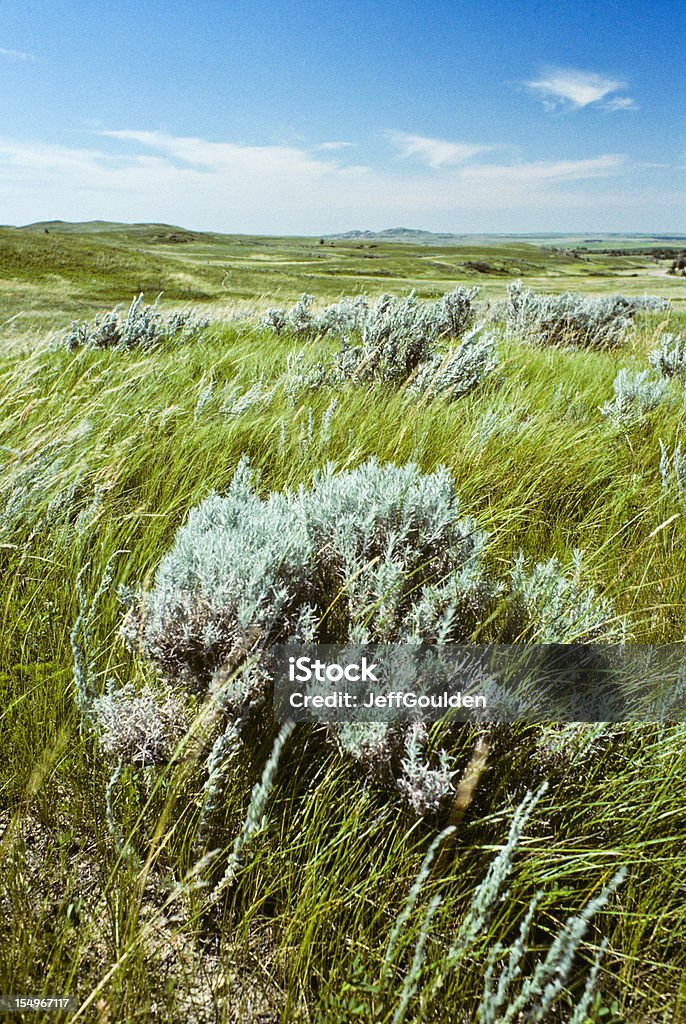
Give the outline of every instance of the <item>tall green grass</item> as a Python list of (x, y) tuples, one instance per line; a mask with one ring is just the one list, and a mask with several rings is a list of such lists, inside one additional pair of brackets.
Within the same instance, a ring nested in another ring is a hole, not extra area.
[[(207, 860), (198, 865), (196, 837), (203, 779), (190, 744), (156, 776), (124, 770), (111, 789), (110, 808), (124, 841), (118, 849), (107, 827), (106, 790), (114, 765), (106, 764), (75, 710), (70, 632), (80, 610), (75, 580), (94, 593), (110, 560), (117, 584), (148, 584), (189, 508), (228, 483), (243, 453), (261, 470), (264, 490), (306, 483), (325, 461), (350, 468), (368, 458), (450, 467), (463, 508), (493, 535), (487, 558), (501, 577), (518, 549), (534, 561), (584, 548), (589, 579), (627, 617), (634, 642), (680, 642), (684, 639), (686, 589), (683, 509), (660, 489), (658, 438), (671, 445), (683, 438), (683, 402), (679, 392), (629, 430), (619, 429), (599, 413), (620, 366), (641, 366), (664, 321), (645, 316), (631, 345), (615, 354), (543, 350), (503, 343), (498, 372), (482, 389), (448, 406), (378, 389), (319, 390), (289, 399), (283, 390), (237, 415), (224, 406), (233, 389), (278, 382), (294, 343), (246, 325), (215, 326), (193, 346), (169, 346), (150, 353), (36, 350), (3, 357), (0, 367), (0, 558), (2, 565), (0, 652), (0, 822), (0, 992), (76, 995), (80, 1019), (101, 1021), (176, 1020), (391, 1021), (397, 1013), (430, 901), (441, 896), (426, 937), (416, 993), (406, 1006), (406, 1020), (470, 1021), (481, 1001), (489, 948), (512, 943), (533, 894), (542, 890), (527, 967), (567, 919), (594, 898), (620, 865), (628, 866), (628, 879), (595, 919), (572, 975), (571, 988), (577, 997), (602, 935), (609, 941), (590, 1018), (597, 1022), (686, 1020), (684, 896), (686, 849), (684, 730), (678, 725), (625, 726), (581, 752), (570, 765), (535, 727), (503, 726), (489, 737), (486, 764), (455, 834), (443, 846), (402, 934), (389, 977), (383, 963), (388, 941), (431, 840), (446, 822), (411, 819), (313, 732), (297, 731), (284, 750), (268, 807), (269, 827), (251, 840), (238, 878), (216, 903), (210, 899), (270, 750), (257, 750), (230, 766)], [(511, 816), (525, 792), (551, 779), (518, 848), (508, 891), (466, 965), (446, 972), (444, 959), (475, 890), (507, 836)], [(149, 679), (151, 670), (124, 651), (117, 634), (121, 611), (112, 586), (94, 611), (88, 656), (96, 685)], [(455, 755), (467, 765), (478, 735), (467, 727)], [(340, 399), (327, 429), (321, 429), (333, 397)], [(314, 360), (320, 341), (304, 353)]]

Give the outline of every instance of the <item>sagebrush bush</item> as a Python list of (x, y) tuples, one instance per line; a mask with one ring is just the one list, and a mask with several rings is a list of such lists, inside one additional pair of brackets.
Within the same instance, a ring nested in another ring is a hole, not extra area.
[(314, 299), (313, 295), (303, 294), (299, 300), (288, 310), (277, 307), (270, 308), (262, 320), (263, 325), (277, 333), (287, 332), (293, 335), (303, 337), (309, 336), (313, 337), (325, 332), (324, 321), (311, 308)]
[[(388, 642), (467, 640), (479, 617), (485, 615), (495, 591), (483, 568), (486, 537), (474, 520), (461, 514), (457, 495), (445, 468), (424, 476), (414, 465), (399, 467), (370, 461), (354, 470), (336, 473), (330, 468), (316, 475), (312, 488), (260, 496), (254, 490), (257, 482), (246, 461), (240, 463), (226, 496), (211, 495), (191, 513), (157, 572), (154, 587), (145, 598), (126, 597), (129, 607), (122, 629), (125, 640), (152, 661), (163, 675), (202, 693), (228, 679), (220, 697), (225, 714), (236, 717), (265, 696), (271, 681), (263, 671), (241, 667), (248, 653), (279, 642)], [(401, 792), (416, 811), (434, 810), (450, 790), (451, 773), (440, 751), (436, 768), (422, 761), (416, 736), (401, 767)], [(386, 727), (351, 727), (330, 732), (338, 747), (379, 769), (381, 761), (389, 761), (395, 745)]]
[(346, 341), (344, 348), (348, 364), (356, 354), (354, 375), (361, 380), (377, 380), (391, 384), (401, 384), (407, 380), (412, 372), (432, 354), (438, 333), (429, 309), (412, 296), (400, 299), (387, 295), (381, 297), (369, 310), (360, 332), (360, 345), (351, 347)]
[(569, 292), (558, 295), (537, 294), (529, 288), (524, 289), (521, 280), (510, 285), (505, 313), (507, 326), (507, 336), (521, 342), (543, 346), (568, 346), (584, 348), (615, 348), (623, 343), (632, 327), (633, 317), (641, 310), (660, 310), (669, 308), (669, 302), (656, 297), (630, 297), (619, 295), (604, 297), (591, 297)]
[(644, 414), (657, 407), (666, 396), (669, 389), (669, 381), (663, 377), (655, 377), (650, 370), (634, 371), (620, 368), (613, 383), (614, 401), (602, 404), (601, 413), (613, 420), (619, 425), (628, 426), (642, 418)]
[[(473, 304), (477, 289), (457, 288), (437, 302), (422, 302), (412, 295), (399, 299), (391, 295), (383, 295), (371, 306), (365, 299), (345, 300), (327, 309), (318, 318), (308, 312), (310, 327), (304, 325), (302, 315), (304, 297), (290, 312), (270, 310), (267, 321), (274, 330), (288, 328), (297, 336), (333, 334), (340, 338), (340, 349), (333, 357), (319, 361), (313, 369), (291, 368), (290, 383), (296, 387), (315, 388), (325, 385), (362, 384), (380, 383), (394, 388), (408, 384), (414, 392), (450, 400), (471, 391), (490, 375), (497, 365), (495, 350), (496, 334), (474, 325), (476, 310)], [(446, 338), (461, 341), (456, 347), (445, 347)], [(297, 330), (292, 321), (301, 325)]]
[(398, 791), (416, 814), (420, 816), (433, 813), (454, 793), (452, 781), (457, 772), (453, 761), (445, 749), (439, 749), (436, 765), (432, 765), (426, 758), (425, 749), (427, 738), (427, 731), (424, 723), (414, 723), (406, 733), (404, 748), (404, 756), (401, 762), (402, 772), (397, 781)]
[[(485, 566), (487, 536), (472, 518), (464, 515), (449, 475), (444, 468), (423, 475), (415, 465), (381, 465), (373, 459), (353, 470), (336, 472), (330, 467), (316, 475), (311, 487), (259, 496), (257, 479), (243, 459), (224, 498), (213, 493), (192, 511), (156, 572), (153, 589), (145, 596), (128, 595), (122, 633), (127, 643), (155, 664), (162, 675), (201, 694), (221, 686), (221, 708), (235, 719), (268, 694), (271, 682), (266, 670), (247, 667), (246, 656), (277, 643), (466, 643), (506, 596), (499, 626), (503, 639), (556, 643), (617, 639), (620, 635), (609, 603), (583, 584), (581, 557), (577, 552), (569, 572), (556, 559), (527, 568), (522, 557), (516, 562), (506, 588), (490, 576)], [(404, 800), (419, 814), (434, 812), (452, 793), (453, 764), (443, 748), (426, 755), (427, 734), (421, 727), (392, 728), (386, 724), (349, 723), (330, 728), (330, 739), (378, 776), (392, 778)]]
[(470, 288), (459, 286), (450, 292), (445, 293), (435, 306), (435, 318), (439, 326), (439, 334), (451, 338), (459, 338), (475, 323), (477, 315), (475, 303), (480, 289), (476, 287)]
[(142, 294), (134, 298), (125, 316), (121, 315), (119, 306), (107, 312), (96, 314), (92, 323), (87, 321), (73, 322), (69, 332), (62, 338), (60, 344), (71, 351), (81, 347), (99, 349), (148, 349), (170, 338), (186, 341), (194, 340), (209, 324), (209, 318), (199, 317), (193, 310), (177, 310), (165, 318), (158, 308), (159, 296), (153, 305), (144, 305)]
[(379, 382), (393, 386), (402, 385), (420, 371), (422, 382), (432, 382), (431, 392), (453, 398), (468, 391), (488, 375), (495, 366), (494, 336), (473, 332), (458, 349), (442, 351), (440, 345), (445, 339), (460, 339), (473, 325), (476, 318), (475, 300), (479, 288), (468, 289), (460, 286), (436, 302), (420, 301), (412, 294), (402, 299), (386, 293), (370, 306), (365, 297), (345, 298), (317, 314), (312, 309), (313, 296), (305, 295), (290, 309), (270, 309), (262, 322), (277, 334), (286, 331), (298, 338), (318, 338), (328, 334), (339, 339), (341, 348), (333, 360), (322, 362), (301, 380), (304, 385), (312, 387), (328, 384)]
[(528, 641), (544, 644), (568, 643), (615, 642), (623, 638), (626, 631), (624, 623), (616, 619), (611, 602), (583, 584), (583, 554), (574, 550), (568, 570), (556, 557), (528, 568), (523, 554), (519, 554), (510, 573), (511, 598), (514, 619), (523, 622), (523, 635)]
[(665, 332), (660, 335), (659, 346), (648, 354), (648, 360), (652, 368), (664, 378), (676, 378), (686, 385), (686, 342), (681, 334), (674, 334)]
[(472, 326), (476, 318), (476, 298), (480, 288), (459, 286), (435, 302), (417, 300), (413, 294), (401, 300), (390, 294), (383, 295), (371, 306), (364, 296), (347, 297), (317, 313), (312, 307), (314, 300), (312, 295), (304, 294), (290, 309), (270, 308), (261, 322), (278, 335), (285, 332), (300, 338), (316, 338), (328, 334), (346, 340), (350, 345), (353, 335), (367, 335), (380, 341), (405, 330), (414, 336), (459, 338)]
[(433, 639), (446, 633), (466, 639), (478, 611), (490, 594), (483, 567), (485, 536), (473, 519), (463, 516), (450, 478), (445, 468), (425, 476), (413, 465), (398, 467), (370, 461), (354, 470), (336, 473), (330, 468), (316, 475), (312, 488), (270, 494), (264, 500), (256, 493), (254, 476), (245, 460), (240, 464), (225, 497), (212, 494), (191, 513), (157, 572), (153, 589), (142, 603), (130, 606), (123, 634), (168, 676), (206, 684), (219, 666), (237, 652), (286, 641), (325, 642), (401, 642), (412, 638)]
[(95, 698), (91, 706), (92, 720), (98, 732), (101, 748), (106, 755), (141, 767), (166, 762), (185, 734), (190, 722), (190, 716), (187, 702), (179, 692), (165, 686), (157, 688), (147, 685), (137, 691), (131, 683), (117, 688), (111, 685), (104, 694)]
[(435, 353), (422, 364), (410, 382), (410, 389), (431, 398), (436, 397), (449, 401), (468, 393), (478, 386), (496, 369), (498, 362), (495, 350), (496, 338), (493, 332), (485, 331), (477, 327), (469, 332), (463, 339), (459, 346), (450, 349), (444, 354)]

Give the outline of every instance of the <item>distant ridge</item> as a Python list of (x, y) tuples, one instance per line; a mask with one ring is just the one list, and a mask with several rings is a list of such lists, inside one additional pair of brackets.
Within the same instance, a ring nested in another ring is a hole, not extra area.
[(494, 245), (518, 242), (546, 247), (573, 248), (588, 248), (602, 251), (619, 246), (623, 247), (632, 246), (658, 248), (672, 244), (683, 246), (686, 242), (686, 236), (682, 234), (601, 232), (575, 233), (550, 232), (512, 233), (442, 233), (404, 227), (396, 227), (377, 231), (365, 230), (354, 230), (321, 236), (326, 240), (361, 241), (384, 243), (400, 243), (435, 246)]
[(450, 233), (440, 233), (430, 232), (425, 230), (402, 227), (397, 227), (380, 230), (382, 231), (358, 230), (354, 230), (343, 233), (328, 235), (324, 237), (331, 238), (349, 238), (353, 239), (358, 238), (375, 238), (387, 240), (393, 238), (408, 240), (428, 237), (446, 239), (444, 238), (463, 237)]
[(107, 232), (120, 230), (124, 231), (150, 229), (166, 230), (182, 232), (188, 230), (174, 225), (159, 223), (135, 223), (113, 222), (102, 220), (96, 220), (80, 222), (71, 222), (58, 219), (35, 222), (20, 226), (17, 230), (34, 231), (47, 229), (60, 232), (71, 233)]
[(207, 233), (188, 230), (178, 226), (161, 223), (137, 223), (131, 224), (98, 220), (83, 222), (68, 222), (61, 220), (51, 220), (32, 223), (16, 228), (22, 232), (73, 235), (138, 236), (143, 240), (174, 243), (195, 241), (204, 238)]
[(342, 240), (367, 240), (412, 242), (418, 244), (450, 244), (458, 239), (463, 239), (468, 236), (449, 233), (438, 233), (417, 229), (402, 227), (395, 227), (378, 231), (362, 230), (352, 230), (347, 232), (331, 234), (323, 236), (327, 239)]

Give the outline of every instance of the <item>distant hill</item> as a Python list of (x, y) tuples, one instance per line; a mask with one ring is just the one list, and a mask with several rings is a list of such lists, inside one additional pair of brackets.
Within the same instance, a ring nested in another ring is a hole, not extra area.
[(157, 242), (169, 244), (198, 241), (207, 236), (207, 233), (194, 231), (173, 225), (154, 223), (144, 223), (130, 224), (97, 220), (86, 222), (67, 222), (60, 220), (52, 220), (32, 223), (16, 229), (23, 232), (80, 235), (124, 235), (148, 242)]
[(451, 233), (437, 233), (424, 230), (401, 227), (395, 227), (378, 231), (364, 230), (352, 230), (347, 232), (325, 235), (324, 238), (330, 240), (360, 240), (384, 242), (400, 242), (409, 244), (428, 245), (459, 245), (467, 239), (478, 237)]
[(435, 233), (419, 229), (396, 227), (379, 231), (361, 230), (354, 230), (343, 233), (326, 235), (325, 238), (334, 239), (367, 240), (415, 242), (421, 244), (434, 244), (438, 243), (451, 244), (454, 240), (468, 237), (463, 235), (457, 235), (450, 233)]
[(325, 235), (325, 239), (347, 241), (370, 241), (434, 246), (495, 245), (510, 245), (514, 242), (527, 243), (547, 248), (577, 249), (588, 249), (605, 252), (660, 250), (673, 247), (683, 248), (686, 244), (686, 235), (604, 233), (584, 234), (540, 233), (483, 234), (471, 233), (441, 233), (403, 227), (397, 227), (378, 231), (358, 230)]

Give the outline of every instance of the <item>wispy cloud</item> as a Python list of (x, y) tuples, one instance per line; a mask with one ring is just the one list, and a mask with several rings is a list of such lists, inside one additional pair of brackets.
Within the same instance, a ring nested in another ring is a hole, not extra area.
[(539, 78), (525, 82), (526, 87), (541, 96), (545, 105), (549, 109), (568, 107), (579, 109), (595, 104), (601, 104), (606, 109), (615, 110), (631, 109), (636, 105), (630, 96), (612, 96), (626, 88), (626, 83), (591, 72), (555, 67), (551, 67), (544, 70)]
[(617, 154), (606, 154), (598, 157), (584, 159), (568, 160), (524, 162), (506, 165), (490, 164), (471, 165), (462, 169), (462, 180), (478, 180), (511, 184), (516, 183), (529, 187), (537, 184), (588, 180), (614, 176), (627, 166), (626, 158)]
[(332, 151), (342, 150), (351, 147), (355, 146), (355, 143), (348, 141), (328, 141), (318, 144), (317, 148), (321, 150)]
[(294, 146), (254, 146), (231, 142), (211, 142), (198, 137), (176, 136), (156, 131), (118, 130), (100, 131), (102, 136), (134, 143), (165, 154), (174, 160), (199, 168), (220, 171), (240, 171), (259, 174), (272, 173), (299, 173), (325, 171), (331, 166), (330, 162), (310, 156), (305, 149)]
[(636, 109), (637, 105), (632, 97), (624, 96), (610, 98), (605, 105), (605, 109), (612, 110), (621, 110)]
[(458, 143), (394, 130), (390, 130), (385, 133), (387, 137), (395, 147), (401, 157), (410, 157), (415, 156), (433, 168), (437, 168), (460, 164), (479, 154), (493, 149), (495, 147), (471, 143)]
[(440, 175), (426, 162), (403, 174), (346, 161), (338, 152), (324, 153), (293, 146), (248, 146), (233, 142), (217, 142), (153, 131), (122, 129), (100, 133), (99, 145), (83, 148), (23, 142), (0, 138), (0, 222), (57, 218), (70, 219), (154, 220), (207, 229), (259, 233), (318, 233), (357, 225), (383, 227), (396, 222), (468, 230), (524, 230), (554, 225), (563, 210), (617, 209), (619, 175), (628, 175), (633, 166), (622, 155), (602, 154), (581, 159), (496, 163), (485, 159), (452, 165), (439, 163)]
[(0, 47), (0, 57), (16, 61), (36, 62), (37, 58), (31, 53), (19, 50)]

